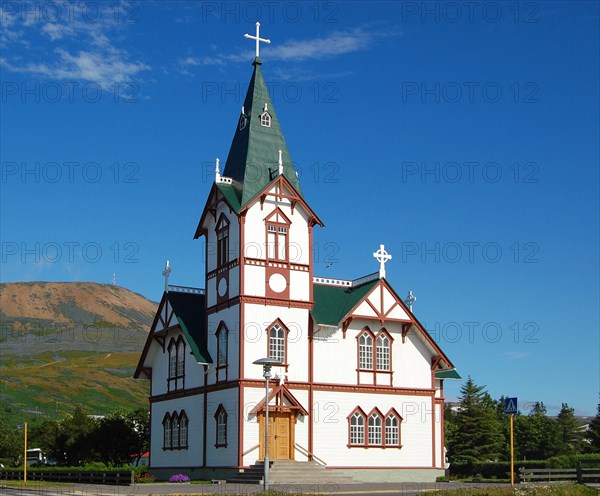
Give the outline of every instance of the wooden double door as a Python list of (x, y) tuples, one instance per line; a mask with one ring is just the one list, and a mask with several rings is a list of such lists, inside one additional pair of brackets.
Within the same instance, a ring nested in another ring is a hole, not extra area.
[[(269, 459), (274, 460), (294, 460), (295, 416), (292, 412), (273, 412), (269, 411)], [(264, 459), (265, 447), (265, 415), (263, 411), (259, 415), (259, 456), (261, 460)]]

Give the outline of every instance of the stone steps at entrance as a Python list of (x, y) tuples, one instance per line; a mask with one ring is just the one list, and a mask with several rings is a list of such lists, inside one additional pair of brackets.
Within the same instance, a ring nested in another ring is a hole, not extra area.
[[(356, 481), (352, 478), (332, 470), (328, 470), (325, 466), (317, 464), (316, 462), (302, 462), (290, 460), (275, 460), (270, 461), (269, 484), (289, 484), (293, 483), (304, 484), (325, 484), (329, 483), (344, 484), (355, 483)], [(264, 466), (263, 460), (254, 464), (250, 468), (244, 469), (235, 477), (226, 481), (232, 483), (263, 484)]]

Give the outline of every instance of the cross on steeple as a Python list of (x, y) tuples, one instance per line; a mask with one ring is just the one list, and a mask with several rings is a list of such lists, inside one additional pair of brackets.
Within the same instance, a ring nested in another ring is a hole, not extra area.
[(252, 39), (256, 41), (256, 58), (259, 58), (259, 43), (262, 42), (269, 44), (271, 43), (270, 39), (266, 39), (260, 38), (260, 23), (256, 21), (256, 36), (253, 36), (248, 34), (244, 34), (244, 38)]
[(165, 268), (162, 273), (162, 274), (165, 278), (165, 287), (164, 291), (167, 292), (168, 292), (168, 279), (172, 269), (171, 270), (169, 259), (168, 261), (167, 259)]
[(380, 263), (379, 276), (381, 278), (385, 278), (385, 263), (392, 259), (392, 255), (386, 252), (383, 244), (381, 244), (379, 250), (373, 253), (374, 258)]

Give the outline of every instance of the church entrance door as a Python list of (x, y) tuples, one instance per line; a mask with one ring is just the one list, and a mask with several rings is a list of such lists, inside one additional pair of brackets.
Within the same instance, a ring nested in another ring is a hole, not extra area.
[[(272, 460), (294, 460), (294, 448), (295, 420), (293, 412), (273, 412), (269, 411), (269, 458)], [(260, 460), (264, 459), (265, 445), (265, 415), (263, 411), (259, 415), (259, 434), (260, 438), (259, 453)]]

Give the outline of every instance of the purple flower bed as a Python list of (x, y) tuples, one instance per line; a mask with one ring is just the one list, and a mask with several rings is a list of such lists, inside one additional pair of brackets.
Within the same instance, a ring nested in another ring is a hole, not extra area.
[(190, 479), (187, 475), (183, 474), (175, 474), (170, 477), (169, 480), (170, 483), (181, 483), (188, 482), (191, 480)]

